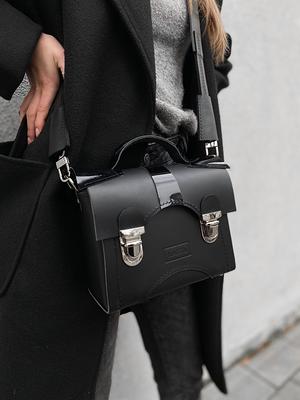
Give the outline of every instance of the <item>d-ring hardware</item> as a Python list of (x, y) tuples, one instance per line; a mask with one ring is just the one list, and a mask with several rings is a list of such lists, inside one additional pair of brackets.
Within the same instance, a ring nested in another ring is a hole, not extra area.
[(70, 188), (75, 190), (76, 191), (78, 190), (74, 180), (72, 179), (71, 174), (72, 168), (70, 167), (70, 163), (68, 158), (65, 154), (65, 151), (63, 151), (59, 158), (56, 162), (56, 167), (58, 171), (60, 180), (64, 183), (67, 183)]
[(213, 141), (209, 142), (206, 142), (205, 145), (205, 153), (207, 157), (217, 157), (219, 156), (219, 152), (218, 143), (217, 141)]

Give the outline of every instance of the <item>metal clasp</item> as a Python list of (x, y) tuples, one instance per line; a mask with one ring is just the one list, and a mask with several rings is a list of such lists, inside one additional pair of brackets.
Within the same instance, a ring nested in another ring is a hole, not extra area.
[(213, 141), (209, 142), (206, 142), (205, 145), (205, 153), (207, 157), (217, 157), (219, 156), (219, 152), (218, 143), (217, 141)]
[(60, 156), (58, 160), (56, 162), (56, 167), (58, 171), (60, 180), (65, 183), (67, 182), (70, 177), (70, 163), (68, 158), (65, 154), (65, 152), (63, 152)]
[(56, 162), (56, 167), (58, 171), (60, 180), (64, 183), (67, 183), (70, 188), (75, 190), (76, 191), (78, 190), (76, 185), (74, 181), (71, 176), (72, 167), (71, 169), (70, 164), (68, 157), (65, 155), (65, 151), (63, 151), (59, 158)]
[(120, 230), (120, 240), (122, 257), (125, 264), (129, 266), (135, 266), (139, 264), (143, 258), (143, 247), (141, 235), (145, 233), (145, 229), (143, 225), (139, 227), (136, 227), (128, 229)]
[(219, 233), (219, 220), (222, 216), (222, 212), (220, 210), (209, 213), (203, 214), (202, 215), (202, 219), (200, 220), (201, 230), (202, 236), (205, 242), (209, 243), (213, 243), (217, 240)]

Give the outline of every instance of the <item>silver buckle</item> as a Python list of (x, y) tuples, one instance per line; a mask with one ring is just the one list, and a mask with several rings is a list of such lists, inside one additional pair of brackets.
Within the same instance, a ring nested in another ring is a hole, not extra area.
[(139, 264), (143, 258), (143, 247), (141, 235), (145, 233), (145, 229), (143, 225), (139, 227), (136, 227), (124, 230), (120, 230), (120, 240), (122, 257), (125, 264), (129, 266), (135, 266)]
[(205, 145), (205, 153), (207, 157), (217, 157), (219, 156), (219, 152), (218, 143), (217, 141), (213, 141), (209, 142), (206, 142)]
[(65, 156), (65, 152), (62, 153), (62, 154), (56, 162), (56, 167), (58, 171), (60, 180), (65, 183), (66, 182), (67, 182), (70, 177), (70, 164), (69, 160), (67, 156)]
[(202, 220), (200, 220), (201, 230), (202, 236), (205, 242), (208, 243), (214, 243), (217, 239), (219, 235), (219, 220), (222, 216), (222, 212), (220, 210), (209, 213), (203, 214), (202, 215)]
[(71, 170), (70, 163), (68, 158), (65, 154), (65, 150), (63, 152), (59, 158), (56, 162), (56, 167), (58, 171), (60, 180), (64, 183), (67, 183), (70, 188), (75, 190), (76, 191), (77, 191), (77, 187), (74, 181), (71, 177)]

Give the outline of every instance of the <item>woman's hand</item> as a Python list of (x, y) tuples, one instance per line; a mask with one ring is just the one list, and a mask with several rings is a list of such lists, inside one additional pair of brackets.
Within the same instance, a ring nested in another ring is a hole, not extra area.
[(36, 46), (29, 66), (26, 72), (31, 86), (30, 90), (21, 104), (19, 113), (21, 121), (26, 113), (28, 132), (28, 142), (29, 144), (39, 135), (43, 128), (51, 105), (59, 88), (60, 80), (59, 69), (64, 77), (65, 58), (64, 57), (64, 49), (56, 38), (48, 34), (42, 33)]

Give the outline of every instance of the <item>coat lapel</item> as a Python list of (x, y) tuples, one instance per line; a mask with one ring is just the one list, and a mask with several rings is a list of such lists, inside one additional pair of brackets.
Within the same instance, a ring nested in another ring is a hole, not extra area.
[(150, 84), (153, 98), (153, 102), (155, 102), (155, 85), (156, 81), (155, 74), (155, 65), (153, 43), (153, 38), (151, 14), (151, 9), (150, 0), (111, 0), (115, 5), (126, 25), (134, 41), (143, 60)]

